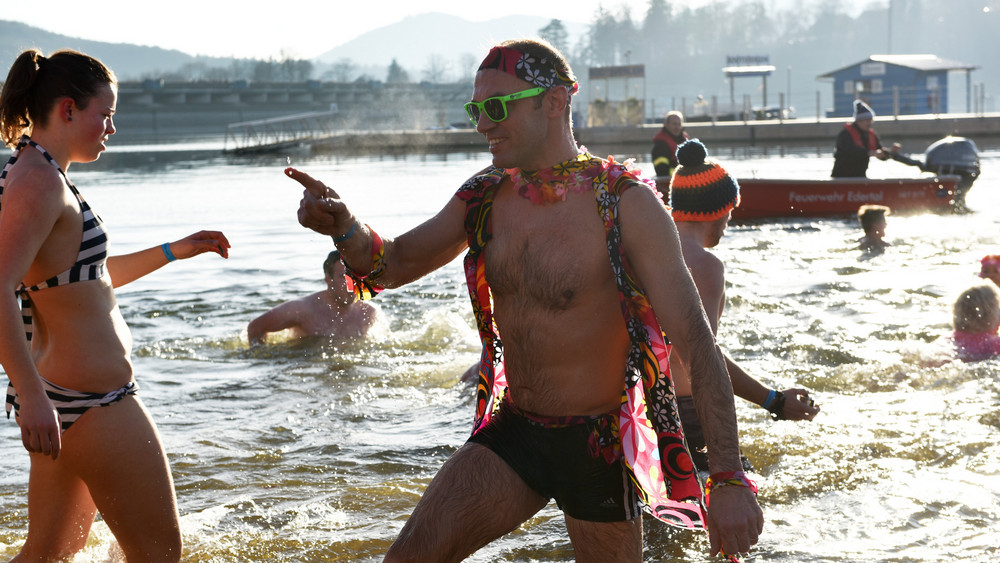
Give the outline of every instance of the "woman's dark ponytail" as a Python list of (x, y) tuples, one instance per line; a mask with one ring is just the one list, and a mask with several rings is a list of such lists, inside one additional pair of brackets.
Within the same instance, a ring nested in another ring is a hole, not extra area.
[(46, 125), (50, 110), (60, 98), (70, 97), (81, 109), (85, 108), (100, 86), (118, 83), (112, 71), (97, 59), (76, 51), (61, 50), (46, 58), (38, 49), (29, 49), (20, 54), (11, 67), (0, 94), (0, 139), (8, 146), (15, 146), (22, 135), (31, 127)]

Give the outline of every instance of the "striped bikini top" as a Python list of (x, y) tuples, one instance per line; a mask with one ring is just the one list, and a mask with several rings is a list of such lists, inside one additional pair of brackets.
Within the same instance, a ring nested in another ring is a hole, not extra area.
[(62, 169), (45, 149), (26, 136), (23, 136), (0, 174), (0, 209), (2, 209), (2, 197), (7, 175), (18, 159), (24, 147), (29, 145), (39, 151), (61, 174), (78, 202), (82, 216), (82, 238), (76, 261), (69, 269), (30, 287), (22, 283), (15, 292), (20, 298), (26, 337), (30, 342), (32, 331), (32, 320), (30, 292), (81, 281), (97, 280), (107, 275), (105, 265), (107, 257), (107, 233), (99, 216), (95, 214)]

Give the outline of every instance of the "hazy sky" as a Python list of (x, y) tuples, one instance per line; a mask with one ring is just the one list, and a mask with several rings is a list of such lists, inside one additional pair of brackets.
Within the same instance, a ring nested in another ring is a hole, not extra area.
[[(258, 0), (229, 1), (223, 0), (110, 0), (84, 4), (76, 0), (49, 0), (41, 3), (12, 3), (0, 15), (0, 19), (19, 21), (62, 35), (115, 43), (129, 43), (175, 49), (191, 54), (264, 58), (280, 58), (284, 55), (300, 58), (311, 58), (373, 29), (402, 20), (407, 16), (430, 12), (448, 13), (473, 21), (484, 21), (507, 15), (531, 15), (588, 23), (601, 5), (617, 15), (627, 5), (634, 19), (640, 20), (648, 8), (648, 0), (496, 0), (489, 2), (462, 0), (294, 0), (262, 2)], [(698, 6), (710, 0), (687, 0), (673, 5)], [(764, 0), (764, 6), (784, 5), (791, 0)], [(847, 5), (867, 5), (873, 0), (844, 0)]]

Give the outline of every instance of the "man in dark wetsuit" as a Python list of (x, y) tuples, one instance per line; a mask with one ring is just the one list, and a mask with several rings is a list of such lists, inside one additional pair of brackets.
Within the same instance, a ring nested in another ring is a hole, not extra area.
[[(300, 224), (333, 238), (358, 289), (368, 292), (401, 286), (451, 262), (467, 248), (466, 275), (484, 349), (477, 395), (477, 413), (491, 414), (439, 470), (387, 554), (386, 561), (458, 561), (525, 522), (555, 497), (560, 504), (577, 560), (640, 561), (642, 556), (642, 520), (636, 496), (668, 493), (667, 487), (648, 493), (645, 481), (665, 478), (663, 467), (644, 474), (628, 473), (623, 455), (649, 436), (649, 426), (617, 414), (637, 396), (641, 403), (646, 381), (656, 385), (669, 379), (661, 328), (690, 369), (693, 395), (706, 420), (714, 483), (737, 486), (714, 487), (705, 519), (712, 554), (747, 552), (763, 529), (763, 516), (741, 467), (733, 396), (723, 360), (682, 257), (676, 229), (656, 191), (623, 165), (594, 157), (577, 145), (572, 130), (570, 99), (579, 87), (565, 58), (544, 41), (509, 41), (492, 48), (477, 72), (468, 113), (486, 139), (493, 158), (492, 166), (474, 176), (432, 219), (394, 238), (384, 238), (358, 220), (334, 189), (291, 167), (286, 173), (306, 188), (299, 210)], [(599, 469), (596, 475), (569, 475), (577, 467), (537, 444), (544, 438)], [(672, 392), (649, 397), (650, 404), (674, 412)], [(642, 456), (661, 462), (656, 432)], [(520, 432), (531, 437), (521, 447), (509, 448)], [(670, 450), (663, 457), (689, 459), (684, 451)], [(637, 352), (636, 333), (652, 336)], [(623, 322), (626, 313), (640, 322)], [(696, 509), (689, 517), (703, 518)]]
[(846, 123), (838, 135), (834, 155), (835, 161), (831, 177), (866, 177), (870, 157), (874, 156), (880, 160), (885, 161), (900, 150), (900, 144), (894, 144), (889, 150), (883, 147), (878, 136), (872, 127), (874, 116), (872, 109), (861, 100), (855, 100), (854, 119), (852, 123)]
[[(696, 285), (713, 331), (717, 331), (725, 304), (725, 275), (723, 262), (707, 249), (717, 246), (724, 234), (733, 210), (740, 203), (739, 184), (716, 162), (706, 161), (707, 150), (696, 138), (683, 144), (678, 151), (679, 165), (672, 178), (669, 195), (673, 218), (677, 226), (684, 258)], [(748, 374), (726, 354), (725, 361), (735, 395), (767, 409), (775, 420), (812, 420), (819, 410), (805, 389), (770, 390)], [(709, 471), (709, 454), (698, 415), (695, 409), (686, 368), (673, 353), (670, 359), (682, 424), (695, 463), (700, 471)]]
[(654, 137), (654, 143), (651, 152), (652, 161), (656, 176), (669, 178), (672, 174), (677, 165), (676, 151), (679, 145), (689, 138), (683, 127), (683, 116), (680, 111), (672, 110), (666, 115), (663, 126)]

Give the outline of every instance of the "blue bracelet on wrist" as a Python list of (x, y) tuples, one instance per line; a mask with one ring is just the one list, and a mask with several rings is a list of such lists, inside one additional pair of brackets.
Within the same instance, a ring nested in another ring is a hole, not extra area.
[(355, 221), (349, 231), (342, 235), (333, 238), (335, 244), (343, 242), (347, 240), (352, 237), (355, 233), (358, 227), (359, 223)]
[(774, 401), (777, 395), (776, 390), (770, 390), (767, 398), (761, 406), (766, 409), (769, 409), (771, 405)]
[(176, 256), (172, 252), (169, 247), (169, 243), (163, 243), (160, 247), (168, 261), (168, 263), (177, 260)]

